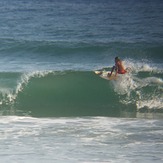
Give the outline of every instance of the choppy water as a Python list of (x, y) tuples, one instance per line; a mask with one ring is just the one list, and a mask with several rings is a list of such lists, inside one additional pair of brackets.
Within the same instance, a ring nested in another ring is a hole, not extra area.
[(103, 117), (67, 118), (47, 118), (38, 119), (26, 117), (2, 117), (0, 121), (0, 128), (5, 130), (0, 132), (0, 141), (1, 147), (0, 152), (2, 162), (20, 162), (25, 163), (30, 161), (33, 162), (71, 162), (87, 162), (91, 163), (94, 162), (98, 163), (105, 162), (150, 162), (163, 162), (162, 148), (163, 136), (162, 130), (163, 122), (160, 120), (127, 119)]
[[(163, 110), (163, 10), (163, 3), (161, 0), (151, 1), (138, 1), (134, 0), (130, 1), (94, 0), (87, 1), (63, 0), (20, 0), (0, 0), (0, 58), (0, 148), (1, 162), (90, 162), (144, 162), (163, 162), (163, 148), (162, 141), (163, 130), (162, 126)], [(131, 72), (121, 76), (115, 81), (107, 81), (94, 74), (94, 70), (105, 68), (106, 70), (110, 70), (114, 63), (115, 55), (123, 59), (125, 66), (131, 68)]]

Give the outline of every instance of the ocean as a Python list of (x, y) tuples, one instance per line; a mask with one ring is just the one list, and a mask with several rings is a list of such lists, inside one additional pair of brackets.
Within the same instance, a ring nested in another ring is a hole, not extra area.
[[(0, 0), (0, 47), (0, 149), (1, 163), (42, 163), (136, 163), (163, 163), (163, 41), (163, 0), (125, 0), (27, 0)], [(114, 64), (114, 59), (117, 55), (122, 59), (125, 66), (130, 68), (130, 72), (123, 75), (119, 75), (117, 80), (108, 81), (99, 77), (93, 71), (103, 69), (110, 70)]]

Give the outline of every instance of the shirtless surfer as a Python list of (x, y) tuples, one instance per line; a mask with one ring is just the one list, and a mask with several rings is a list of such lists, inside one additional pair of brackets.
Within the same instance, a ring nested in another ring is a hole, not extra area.
[(116, 72), (115, 75), (116, 77), (118, 73), (119, 74), (125, 74), (127, 71), (127, 69), (125, 69), (122, 62), (119, 58), (120, 57), (115, 57), (115, 66), (113, 66), (110, 74), (107, 75), (110, 76), (111, 76), (114, 70)]

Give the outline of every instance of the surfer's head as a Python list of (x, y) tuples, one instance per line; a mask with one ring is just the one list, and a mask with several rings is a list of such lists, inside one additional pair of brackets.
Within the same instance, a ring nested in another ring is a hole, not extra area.
[(119, 57), (115, 57), (115, 61), (120, 61), (120, 58)]

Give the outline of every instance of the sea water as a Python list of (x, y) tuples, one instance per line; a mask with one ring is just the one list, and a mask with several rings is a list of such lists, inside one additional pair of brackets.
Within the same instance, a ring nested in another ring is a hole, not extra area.
[[(138, 1), (134, 0), (130, 1), (113, 0), (75, 0), (20, 0), (0, 0), (0, 58), (0, 154), (2, 163), (8, 162), (15, 163), (33, 162), (34, 163), (40, 162), (77, 163), (110, 163), (159, 162), (163, 162), (163, 67), (163, 9), (163, 3), (161, 0), (151, 1)], [(130, 67), (130, 72), (124, 75), (119, 75), (117, 81), (112, 81), (104, 80), (93, 72), (99, 69), (111, 70), (116, 56), (119, 56), (123, 61), (125, 67)]]
[(1, 117), (0, 123), (1, 131), (1, 137), (0, 142), (1, 146), (0, 150), (1, 156), (1, 162), (18, 162), (22, 163), (33, 162), (31, 163), (40, 162), (42, 163), (47, 162), (51, 163), (54, 162), (64, 162), (68, 163), (85, 162), (90, 163), (94, 162), (98, 163), (105, 162), (105, 163), (112, 162), (143, 162), (151, 163), (154, 162), (162, 162), (163, 158), (162, 151), (163, 139), (162, 128), (163, 122), (160, 120), (134, 119), (128, 119), (104, 117), (95, 117), (51, 118), (41, 118), (6, 116), (8, 117)]

